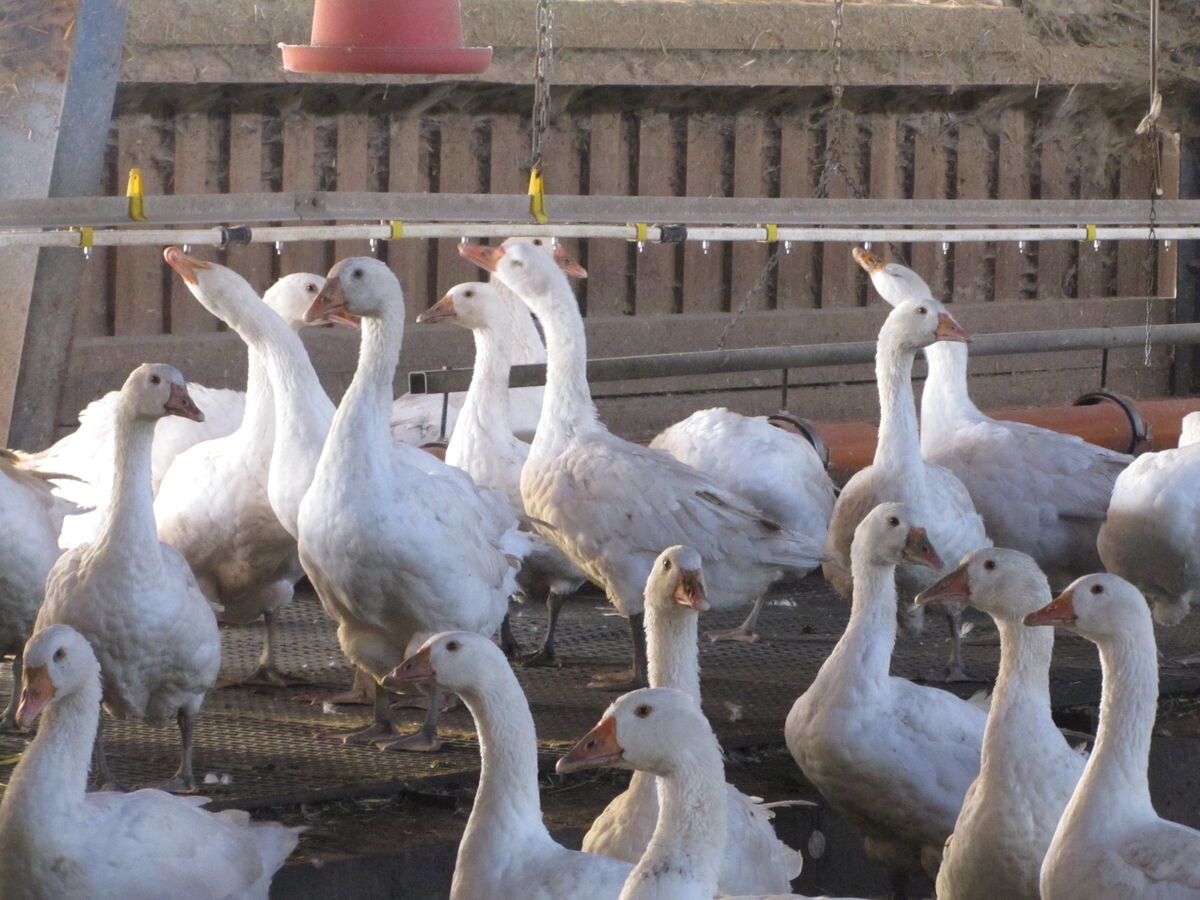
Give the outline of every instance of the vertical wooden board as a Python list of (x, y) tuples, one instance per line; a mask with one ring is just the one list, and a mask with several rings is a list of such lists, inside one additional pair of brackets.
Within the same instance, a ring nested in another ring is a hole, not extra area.
[[(419, 114), (394, 114), (389, 121), (389, 171), (388, 191), (396, 193), (420, 193), (429, 191), (430, 154), (423, 131), (423, 124)], [(386, 256), (389, 266), (401, 281), (410, 309), (414, 312), (428, 307), (434, 300), (429, 273), (430, 244), (426, 239), (402, 238), (388, 243)]]
[[(633, 313), (633, 298), (630, 292), (632, 247), (628, 242), (617, 239), (592, 239), (587, 243), (588, 291), (588, 315), (627, 315)], [(620, 113), (592, 113), (588, 144), (589, 176), (587, 192), (592, 195), (625, 196), (632, 194), (629, 147), (626, 140), (626, 126)]]
[[(1106, 277), (1105, 264), (1106, 248), (1102, 245), (1097, 249), (1091, 241), (1079, 243), (1077, 251), (1077, 296), (1089, 299), (1112, 295), (1112, 278)], [(1080, 163), (1079, 180), (1080, 199), (1102, 199), (1112, 197), (1111, 186), (1103, 164), (1087, 160)]]
[[(554, 120), (545, 139), (543, 154), (543, 170), (548, 208), (553, 216), (554, 193), (575, 195), (581, 193), (581, 143), (578, 124), (574, 117), (564, 111)], [(578, 260), (583, 258), (580, 239), (571, 238), (560, 241), (566, 251)], [(572, 281), (572, 286), (580, 300), (581, 309), (586, 309), (587, 281)]]
[[(336, 159), (337, 191), (360, 192), (368, 190), (370, 186), (369, 120), (365, 114), (358, 112), (344, 112), (337, 115), (337, 154)], [(373, 255), (368, 240), (339, 240), (334, 242), (333, 253), (335, 260), (349, 257)]]
[[(76, 312), (73, 333), (75, 338), (106, 336), (111, 332), (111, 277), (116, 249), (111, 247), (94, 247), (84, 268), (83, 277), (80, 287), (81, 297)], [(116, 169), (115, 147), (106, 148), (104, 171), (97, 193), (102, 196), (115, 194)], [(115, 124), (111, 133), (115, 133)]]
[[(870, 171), (868, 190), (869, 197), (873, 199), (898, 199), (903, 197), (903, 176), (900, 164), (900, 140), (899, 117), (889, 113), (875, 113), (868, 116), (870, 135), (869, 167)], [(876, 302), (880, 297), (869, 284), (866, 293), (868, 305)], [(881, 253), (883, 248), (871, 248)]]
[[(865, 274), (852, 257), (853, 244), (825, 242), (822, 246), (821, 287), (820, 306), (824, 308), (857, 306), (859, 302), (860, 290)], [(841, 139), (840, 161), (850, 175), (861, 187), (862, 183), (858, 127), (853, 117), (847, 115), (843, 121), (844, 132)], [(832, 174), (828, 182), (828, 197), (833, 198), (854, 198), (854, 192), (845, 173), (839, 171)], [(827, 151), (830, 134), (826, 133)], [(829, 128), (839, 127), (831, 122)]]
[[(265, 191), (263, 140), (263, 116), (257, 113), (233, 113), (230, 120), (229, 141), (229, 193), (253, 193)], [(256, 290), (262, 293), (271, 285), (273, 270), (272, 247), (262, 244), (230, 246), (226, 255), (226, 263), (245, 277)]]
[[(677, 164), (677, 147), (669, 115), (665, 113), (645, 112), (639, 116), (639, 142), (637, 195), (643, 197), (670, 196), (675, 194), (674, 176)], [(678, 246), (646, 243), (636, 258), (636, 294), (634, 307), (637, 315), (665, 314), (675, 312), (676, 281)]]
[(530, 147), (528, 134), (522, 127), (520, 115), (509, 113), (495, 116), (490, 123), (490, 164), (489, 191), (493, 194), (522, 194), (527, 192), (528, 184)]
[[(688, 117), (685, 180), (685, 195), (697, 197), (724, 197), (722, 174), (726, 144), (721, 118), (711, 115), (693, 114)], [(684, 245), (683, 294), (683, 312), (714, 312), (729, 308), (725, 267), (725, 246), (719, 242), (704, 248), (699, 242), (689, 241)]]
[[(958, 127), (956, 169), (956, 196), (961, 199), (986, 199), (989, 194), (989, 175), (991, 168), (991, 155), (987, 137), (981, 124), (963, 124)], [(953, 300), (961, 302), (972, 302), (991, 299), (991, 295), (986, 258), (995, 245), (973, 242), (956, 244), (954, 248), (954, 273)]]
[[(1180, 136), (1178, 132), (1164, 135), (1162, 167), (1163, 199), (1175, 199), (1179, 198), (1181, 157)], [(1155, 287), (1155, 295), (1161, 297), (1172, 297), (1176, 296), (1177, 280), (1177, 241), (1165, 242), (1159, 241), (1156, 249), (1157, 259), (1157, 271)]]
[[(317, 186), (316, 155), (316, 123), (301, 112), (297, 111), (286, 115), (282, 125), (283, 148), (282, 171), (282, 188), (284, 192), (316, 190)], [(295, 272), (309, 272), (323, 274), (329, 269), (327, 249), (325, 243), (313, 241), (283, 243), (279, 263), (280, 274), (289, 274)]]
[[(780, 197), (785, 198), (812, 198), (814, 193), (813, 140), (810, 126), (804, 119), (789, 116), (782, 120), (780, 135)], [(815, 262), (815, 246), (810, 241), (779, 248), (777, 287), (775, 308), (782, 310), (807, 309), (817, 306)]]
[[(734, 126), (733, 192), (735, 197), (764, 198), (768, 196), (765, 123), (762, 113), (753, 112), (737, 116)], [(762, 310), (770, 308), (769, 283), (759, 282), (772, 250), (764, 243), (740, 241), (733, 242), (730, 259), (730, 307), (735, 310), (742, 308), (744, 303), (747, 310)]]
[[(1039, 299), (1066, 296), (1067, 282), (1073, 248), (1070, 241), (1041, 241), (1038, 246), (1037, 294)], [(1041, 199), (1065, 199), (1070, 197), (1070, 182), (1067, 153), (1059, 141), (1045, 141), (1040, 148), (1040, 161)]]
[[(947, 151), (939, 135), (918, 131), (914, 136), (914, 162), (913, 199), (942, 199), (946, 197)], [(947, 280), (947, 258), (939, 244), (928, 242), (913, 243), (912, 254), (912, 267), (929, 285), (934, 296), (940, 298), (949, 298)]]
[[(190, 111), (177, 114), (175, 121), (175, 142), (173, 160), (173, 194), (202, 194), (208, 191), (210, 119), (206, 113)], [(171, 277), (169, 284), (170, 333), (179, 334), (217, 331), (220, 321), (198, 303), (180, 277)], [(219, 250), (210, 246), (197, 246), (189, 249), (198, 258), (213, 261), (219, 260)]]
[[(998, 156), (997, 194), (999, 199), (1028, 199), (1031, 195), (1031, 159), (1027, 113), (1020, 110), (1010, 109), (1001, 114)], [(1024, 295), (1025, 271), (1028, 261), (1027, 253), (1016, 242), (1011, 241), (998, 244), (996, 254), (994, 300), (1018, 299)]]
[[(480, 190), (479, 179), (480, 169), (477, 152), (477, 137), (472, 116), (466, 113), (450, 113), (443, 118), (441, 124), (439, 192), (444, 193), (472, 193)], [(439, 296), (455, 284), (479, 279), (479, 270), (459, 256), (458, 249), (459, 239), (445, 238), (437, 240), (436, 283), (434, 293)]]
[[(153, 246), (121, 247), (115, 256), (115, 285), (114, 330), (116, 335), (139, 334), (159, 334), (163, 332), (164, 280), (161, 249)], [(155, 159), (169, 154), (169, 147), (164, 147), (160, 125), (152, 116), (144, 114), (125, 114), (118, 119), (118, 178), (122, 192), (130, 167), (137, 167), (141, 170), (144, 192), (148, 195), (161, 194), (165, 186)]]
[[(1117, 291), (1120, 296), (1131, 297), (1149, 296), (1153, 292), (1156, 267), (1149, 241), (1119, 241), (1117, 260)], [(1121, 157), (1119, 197), (1129, 199), (1149, 199), (1151, 188), (1151, 155), (1146, 140), (1142, 138), (1133, 143)]]

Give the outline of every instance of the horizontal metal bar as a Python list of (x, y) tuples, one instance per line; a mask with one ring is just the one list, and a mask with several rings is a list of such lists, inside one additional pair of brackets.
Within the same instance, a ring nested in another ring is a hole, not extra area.
[[(587, 375), (589, 383), (769, 370), (774, 369), (868, 363), (874, 360), (876, 341), (722, 350), (597, 359), (588, 360)], [(984, 334), (973, 337), (969, 353), (974, 357), (1007, 354), (1050, 352), (1141, 346), (1146, 340), (1146, 326), (1125, 326)], [(471, 368), (409, 372), (409, 391), (413, 393), (437, 393), (466, 390), (470, 382)], [(1150, 343), (1161, 345), (1200, 344), (1200, 322), (1151, 326)], [(545, 365), (513, 366), (509, 382), (513, 388), (545, 384)]]
[[(842, 199), (583, 196), (548, 194), (547, 211), (552, 223), (588, 222), (607, 225), (646, 222), (693, 225), (872, 226), (1029, 226), (1140, 225), (1150, 221), (1149, 200), (864, 200)], [(145, 197), (145, 211), (151, 226), (345, 220), (408, 220), (426, 222), (530, 222), (528, 195), (358, 192), (283, 192), (237, 194), (153, 195)], [(127, 199), (122, 196), (0, 200), (0, 228), (66, 228), (74, 226), (104, 227), (130, 224)], [(1162, 225), (1200, 224), (1200, 200), (1160, 200), (1156, 206), (1156, 221)]]

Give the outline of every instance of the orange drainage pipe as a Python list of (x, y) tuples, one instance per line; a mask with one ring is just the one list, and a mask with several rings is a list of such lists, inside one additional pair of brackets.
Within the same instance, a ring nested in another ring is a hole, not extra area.
[[(1127, 453), (1136, 441), (1140, 452), (1175, 447), (1179, 437), (1181, 420), (1187, 413), (1200, 410), (1200, 398), (1150, 400), (1129, 401), (1149, 431), (1149, 441), (1137, 441), (1130, 417), (1122, 407), (1113, 402), (1074, 406), (1000, 409), (988, 413), (996, 418), (1024, 422), (1053, 430), (1076, 435), (1092, 443)], [(812, 422), (812, 427), (829, 450), (832, 476), (840, 482), (873, 461), (878, 426), (864, 422)]]

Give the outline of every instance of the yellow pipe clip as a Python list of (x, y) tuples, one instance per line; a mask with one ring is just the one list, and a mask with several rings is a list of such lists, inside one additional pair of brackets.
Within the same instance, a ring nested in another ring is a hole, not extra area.
[(143, 189), (142, 174), (138, 168), (131, 168), (129, 171), (126, 192), (126, 196), (129, 200), (129, 218), (136, 221), (146, 221)]

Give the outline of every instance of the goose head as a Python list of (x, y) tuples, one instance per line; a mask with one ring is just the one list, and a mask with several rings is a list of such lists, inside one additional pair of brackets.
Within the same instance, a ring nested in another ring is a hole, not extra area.
[(681, 607), (701, 613), (711, 608), (706, 594), (702, 571), (701, 554), (689, 547), (677, 545), (666, 549), (656, 559), (646, 583), (645, 594), (646, 605), (665, 611), (672, 611)]
[(381, 681), (384, 687), (395, 688), (404, 684), (436, 683), (446, 689), (456, 693), (471, 692), (494, 680), (497, 667), (509, 667), (502, 651), (490, 640), (474, 632), (453, 631), (437, 634), (429, 638), (417, 652), (401, 663)]
[(1121, 577), (1106, 572), (1080, 577), (1057, 597), (1039, 610), (1029, 613), (1024, 619), (1025, 625), (1060, 625), (1098, 643), (1130, 631), (1147, 627), (1151, 615), (1145, 600), (1138, 589)]
[(868, 274), (875, 289), (883, 300), (895, 307), (908, 300), (930, 300), (939, 312), (945, 311), (944, 306), (932, 297), (931, 290), (925, 281), (913, 270), (897, 263), (887, 263), (878, 255), (856, 246), (852, 251), (853, 258)]
[(967, 555), (957, 567), (933, 585), (921, 592), (915, 599), (920, 604), (947, 602), (967, 603), (997, 618), (1018, 623), (1027, 615), (1043, 607), (1051, 594), (1046, 577), (1031, 556), (1016, 550), (999, 548), (984, 548)]
[(586, 279), (588, 275), (587, 271), (555, 238), (529, 237), (512, 236), (501, 243), (501, 247), (507, 249), (518, 243), (526, 243), (539, 248), (548, 253), (561, 270), (569, 277), (579, 279)]
[(910, 513), (904, 504), (889, 502), (876, 506), (859, 524), (855, 530), (851, 551), (868, 552), (873, 563), (884, 565), (915, 564), (941, 570), (943, 563), (927, 537), (926, 530), (914, 524)]
[(398, 279), (385, 263), (370, 257), (352, 257), (337, 262), (328, 272), (325, 283), (305, 314), (304, 322), (331, 321), (335, 316), (348, 315), (363, 318), (380, 318), (391, 315), (403, 316), (403, 293)]
[(556, 769), (560, 774), (604, 766), (630, 768), (659, 775), (669, 775), (678, 770), (689, 755), (689, 749), (703, 743), (715, 743), (716, 739), (696, 700), (681, 691), (669, 688), (650, 688), (633, 691), (619, 698), (610, 706), (598, 724), (574, 745), (570, 751), (557, 762)]
[(938, 341), (969, 342), (967, 334), (949, 313), (933, 302), (926, 300), (905, 300), (890, 312), (878, 335), (880, 344), (888, 343), (905, 351), (914, 353)]
[(132, 371), (120, 391), (124, 402), (131, 405), (139, 418), (157, 419), (170, 415), (176, 415), (200, 422), (204, 422), (204, 415), (190, 397), (184, 377), (178, 370), (169, 365), (157, 363), (145, 363)]
[(89, 643), (79, 632), (67, 625), (54, 625), (34, 635), (25, 646), (21, 693), (16, 714), (18, 724), (24, 727), (30, 726), (47, 704), (74, 693), (89, 681), (97, 683), (100, 673), (100, 666)]
[(509, 321), (503, 299), (495, 288), (484, 282), (468, 282), (454, 286), (435, 304), (418, 315), (416, 321), (423, 324), (445, 321), (471, 330), (507, 330)]
[[(281, 278), (263, 294), (263, 302), (277, 314), (295, 331), (300, 331), (306, 324), (305, 315), (325, 284), (325, 278), (319, 275), (301, 272), (287, 275)], [(358, 327), (358, 322), (353, 316), (339, 313), (331, 313), (324, 321), (350, 327)]]
[(522, 297), (547, 295), (556, 287), (561, 289), (566, 283), (566, 276), (553, 256), (543, 247), (536, 246), (526, 241), (516, 241), (510, 244), (494, 247), (479, 245), (459, 245), (460, 255), (493, 274), (507, 287)]

